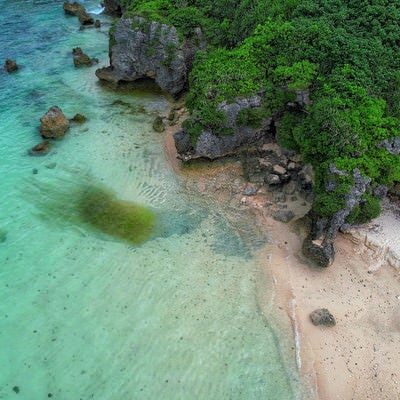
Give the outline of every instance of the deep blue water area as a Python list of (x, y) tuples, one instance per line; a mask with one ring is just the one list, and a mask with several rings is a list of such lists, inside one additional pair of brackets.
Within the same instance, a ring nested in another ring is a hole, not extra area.
[[(168, 112), (169, 101), (162, 93), (133, 89), (112, 89), (101, 84), (95, 76), (96, 68), (108, 65), (108, 30), (113, 20), (101, 14), (101, 7), (96, 1), (88, 0), (81, 3), (101, 21), (101, 27), (80, 30), (78, 19), (64, 14), (62, 1), (0, 0), (0, 64), (7, 58), (15, 59), (20, 68), (16, 73), (0, 72), (0, 399), (114, 400), (159, 399), (168, 400), (189, 399), (286, 400), (302, 398), (292, 355), (290, 333), (278, 335), (275, 324), (260, 310), (260, 280), (266, 279), (252, 250), (217, 206), (189, 193), (166, 160), (161, 137), (151, 128), (154, 117)], [(89, 187), (104, 188), (129, 211), (133, 203), (146, 208), (156, 215), (157, 230), (141, 243), (129, 243), (119, 236), (100, 231), (81, 221), (83, 196)], [(52, 141), (51, 151), (43, 157), (32, 157), (27, 151), (42, 140), (38, 130), (40, 119), (52, 105), (58, 105), (69, 119), (79, 112), (87, 117), (87, 123), (72, 125), (64, 138)], [(92, 58), (99, 58), (99, 64), (88, 68), (74, 68), (72, 53), (73, 47), (79, 47)], [(261, 286), (267, 289), (261, 296), (269, 299), (272, 285), (266, 280)]]

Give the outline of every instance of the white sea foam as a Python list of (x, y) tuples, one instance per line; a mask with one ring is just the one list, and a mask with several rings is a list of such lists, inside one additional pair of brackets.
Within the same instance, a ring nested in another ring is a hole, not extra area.
[(100, 6), (97, 8), (92, 10), (88, 10), (89, 13), (92, 14), (98, 15), (102, 14), (105, 9), (105, 7)]

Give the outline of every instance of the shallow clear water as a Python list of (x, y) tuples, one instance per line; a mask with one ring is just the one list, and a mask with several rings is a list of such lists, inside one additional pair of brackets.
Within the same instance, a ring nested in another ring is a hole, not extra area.
[[(110, 89), (99, 84), (94, 74), (97, 67), (74, 69), (71, 48), (79, 46), (91, 57), (98, 57), (101, 66), (108, 64), (108, 31), (110, 20), (100, 14), (102, 28), (80, 31), (77, 19), (63, 15), (62, 1), (0, 0), (0, 63), (8, 57), (15, 59), (22, 69), (12, 75), (0, 70), (0, 399), (148, 399), (300, 399), (298, 381), (292, 365), (282, 358), (282, 343), (260, 311), (256, 293), (256, 280), (260, 278), (260, 267), (246, 244), (217, 207), (186, 191), (165, 160), (160, 134), (153, 132), (151, 124), (155, 116), (167, 111), (168, 101), (162, 94)], [(121, 199), (147, 206), (156, 214), (157, 227), (150, 239), (139, 245), (133, 245), (95, 230), (74, 218), (76, 195), (90, 185), (101, 185)], [(59, 105), (68, 118), (80, 112), (89, 118), (85, 124), (72, 126), (64, 138), (54, 142), (50, 153), (43, 157), (30, 157), (27, 150), (42, 140), (38, 132), (39, 120), (52, 105)], [(100, 6), (93, 0), (84, 3), (88, 11), (99, 12)]]

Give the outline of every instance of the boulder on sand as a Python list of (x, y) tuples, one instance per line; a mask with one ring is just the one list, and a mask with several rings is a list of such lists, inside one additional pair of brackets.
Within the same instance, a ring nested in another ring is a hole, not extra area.
[(319, 325), (326, 326), (332, 326), (336, 325), (336, 321), (334, 317), (329, 311), (328, 309), (324, 308), (320, 309), (318, 309), (313, 311), (310, 315), (310, 318), (313, 324), (317, 326)]

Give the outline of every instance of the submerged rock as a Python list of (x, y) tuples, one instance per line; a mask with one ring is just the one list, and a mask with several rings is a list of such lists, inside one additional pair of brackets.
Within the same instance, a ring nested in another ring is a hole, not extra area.
[(1, 229), (0, 230), (0, 243), (4, 243), (6, 241), (7, 237), (7, 232)]
[(165, 129), (165, 125), (162, 117), (161, 116), (157, 116), (154, 121), (152, 126), (155, 131), (160, 133), (164, 131)]
[(57, 106), (52, 106), (40, 120), (41, 124), (39, 129), (42, 137), (47, 138), (59, 138), (63, 136), (69, 128), (70, 124), (68, 120), (63, 113), (61, 109)]
[(9, 73), (11, 73), (16, 71), (20, 68), (19, 67), (16, 62), (16, 61), (9, 58), (7, 58), (4, 65), (5, 70)]
[(70, 121), (81, 124), (87, 121), (87, 117), (81, 114), (77, 113)]
[(48, 154), (50, 150), (51, 146), (51, 143), (48, 141), (42, 141), (30, 149), (29, 152), (30, 155), (38, 156), (42, 156)]
[(336, 325), (336, 321), (334, 317), (329, 311), (328, 309), (324, 308), (320, 309), (316, 309), (310, 314), (310, 318), (313, 324), (317, 326), (322, 325), (322, 326), (326, 326), (328, 327)]
[(73, 48), (72, 53), (74, 57), (73, 62), (74, 60), (74, 66), (77, 67), (82, 67), (84, 66), (89, 67), (93, 65), (98, 63), (98, 59), (94, 58), (90, 58), (87, 54), (84, 53), (80, 47), (76, 47), (78, 48)]

